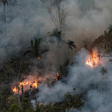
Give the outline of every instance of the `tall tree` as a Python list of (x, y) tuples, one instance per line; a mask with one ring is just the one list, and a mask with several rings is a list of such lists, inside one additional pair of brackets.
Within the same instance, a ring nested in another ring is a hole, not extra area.
[(3, 16), (4, 26), (4, 28), (5, 26), (4, 31), (5, 29), (4, 34), (5, 39), (7, 35), (6, 32), (6, 3), (8, 6), (8, 2), (14, 3), (15, 5), (16, 1), (17, 0), (0, 0), (1, 3), (2, 1), (3, 5)]
[(28, 50), (24, 52), (24, 56), (25, 56), (29, 53), (33, 54), (37, 59), (40, 59), (40, 55), (43, 54), (43, 53), (48, 51), (48, 49), (42, 50), (40, 50), (40, 43), (41, 39), (39, 37), (38, 39), (34, 38), (34, 42), (32, 39), (31, 41), (30, 45), (31, 43), (31, 49)]
[(110, 24), (108, 28), (109, 29), (108, 33), (112, 33), (112, 25)]
[(67, 40), (69, 41), (65, 43), (68, 45), (71, 50), (73, 50), (73, 48), (76, 48), (75, 42), (71, 40)]
[(3, 4), (3, 19), (5, 27), (4, 30), (5, 30), (4, 33), (5, 31), (4, 35), (5, 39), (6, 37), (6, 6), (7, 0), (0, 0)]
[(55, 25), (56, 29), (57, 27), (62, 33), (65, 24), (65, 20), (68, 13), (67, 9), (68, 7), (66, 3), (64, 2), (67, 0), (41, 0), (45, 5), (47, 9), (49, 14), (50, 14), (52, 20)]

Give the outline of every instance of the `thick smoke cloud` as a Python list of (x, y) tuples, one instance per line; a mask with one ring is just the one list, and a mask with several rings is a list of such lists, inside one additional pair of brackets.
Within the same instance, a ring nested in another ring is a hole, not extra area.
[[(14, 7), (11, 3), (13, 2), (8, 2), (8, 5), (6, 5), (6, 9), (5, 13), (6, 17), (6, 22), (4, 22), (3, 16), (4, 18), (3, 5), (1, 1), (0, 4), (0, 40), (1, 38), (0, 45), (0, 56), (1, 60), (4, 59), (5, 59), (11, 55), (11, 54), (15, 54), (20, 51), (20, 50), (24, 48), (22, 47), (27, 48), (30, 43), (30, 41), (34, 36), (39, 37), (44, 35), (45, 37), (46, 32), (54, 28), (54, 27), (46, 10), (43, 4), (39, 1), (31, 0), (33, 1), (27, 0), (24, 1), (22, 0), (15, 2)], [(5, 30), (6, 28), (6, 32)]]
[[(85, 93), (88, 100), (84, 102), (86, 102), (86, 104), (82, 107), (81, 107), (80, 111), (75, 109), (74, 108), (73, 112), (86, 112), (84, 111), (90, 112), (94, 110), (94, 111), (99, 112), (111, 112), (112, 108), (112, 104), (111, 100), (112, 100), (111, 96), (112, 90), (111, 85), (112, 87), (112, 68), (111, 70), (112, 63), (108, 61), (110, 59), (108, 58), (102, 58), (101, 61), (103, 61), (103, 62), (105, 66), (103, 66), (107, 69), (108, 73), (104, 75), (108, 75), (108, 76), (105, 80), (103, 77), (101, 73), (100, 73), (102, 66), (102, 65), (97, 66), (99, 67), (92, 68), (89, 66), (85, 64), (85, 57), (90, 54), (84, 49), (83, 49), (79, 52), (78, 53), (76, 57), (75, 55), (75, 61), (78, 63), (74, 63), (74, 65), (68, 67), (69, 71), (68, 78), (67, 76), (64, 80), (68, 83), (64, 83), (63, 81), (58, 81), (54, 86), (50, 87), (43, 86), (45, 85), (43, 84), (39, 85), (39, 92), (37, 95), (37, 101), (39, 101), (45, 104), (52, 102), (54, 100), (56, 101), (54, 102), (59, 102), (63, 101), (64, 97), (64, 95), (66, 92), (70, 92), (73, 94), (78, 94)], [(74, 90), (73, 92), (73, 88), (76, 88), (75, 92)], [(34, 103), (33, 99), (32, 102)], [(86, 98), (82, 99), (85, 100), (85, 99)]]
[[(110, 0), (105, 1), (99, 0), (71, 0), (68, 2), (69, 4), (68, 6), (69, 12), (68, 16), (69, 15), (66, 20), (67, 30), (68, 31), (66, 36), (72, 39), (77, 42), (77, 47), (79, 48), (85, 44), (92, 42), (92, 41), (100, 35), (104, 33), (104, 29), (105, 31), (109, 25), (110, 24), (112, 23), (112, 7), (111, 9), (112, 1)], [(80, 42), (80, 46), (79, 44)]]
[[(12, 2), (8, 1), (8, 5), (6, 5), (6, 22), (5, 24), (3, 18), (4, 20), (3, 5), (1, 1), (0, 4), (0, 52), (0, 56), (1, 60), (7, 58), (5, 57), (9, 57), (12, 53), (16, 54), (19, 50), (23, 48), (23, 43), (25, 47), (26, 46), (27, 46), (31, 38), (35, 36), (39, 37), (40, 35), (44, 37), (46, 33), (46, 32), (50, 31), (55, 27), (52, 21), (51, 20), (50, 16), (47, 12), (47, 10), (45, 6), (41, 1), (37, 0), (20, 0), (15, 2), (12, 0)], [(78, 49), (83, 46), (83, 44), (93, 41), (96, 38), (103, 33), (103, 32), (108, 26), (111, 22), (112, 18), (112, 11), (111, 4), (112, 4), (111, 0), (98, 0), (70, 0), (65, 2), (68, 6), (68, 15), (66, 19), (66, 26), (64, 29), (65, 35), (66, 36), (62, 38), (67, 40), (70, 39), (74, 40), (77, 44), (77, 49)], [(6, 29), (6, 34), (5, 31), (5, 27)], [(80, 41), (80, 46), (79, 44)]]
[[(49, 14), (48, 14), (44, 4), (38, 0), (20, 0), (14, 3), (9, 2), (6, 6), (6, 12), (5, 10), (6, 19), (6, 23), (4, 22), (4, 18), (3, 5), (1, 1), (0, 4), (0, 58), (0, 63), (8, 57), (19, 52), (22, 49), (28, 46), (30, 41), (34, 36), (39, 37), (45, 37), (46, 32), (50, 31), (55, 27), (51, 19)], [(89, 53), (83, 49), (76, 57), (77, 62), (82, 65), (76, 65), (68, 67), (69, 71), (69, 76), (63, 80), (67, 80), (67, 84), (60, 81), (56, 82), (54, 86), (49, 88), (42, 85), (39, 86), (40, 93), (38, 95), (37, 100), (42, 101), (40, 102), (48, 103), (53, 101), (58, 102), (62, 101), (64, 99), (63, 95), (68, 91), (74, 93), (72, 89), (76, 87), (75, 94), (79, 94), (88, 89), (87, 96), (90, 98), (87, 105), (82, 108), (81, 112), (88, 111), (94, 109), (98, 112), (110, 112), (112, 104), (111, 93), (112, 92), (111, 85), (112, 80), (111, 73), (112, 73), (111, 68), (111, 63), (105, 63), (105, 67), (108, 68), (108, 75), (109, 73), (108, 79), (102, 80), (101, 76), (100, 71), (101, 66), (93, 69), (89, 68), (91, 67), (86, 66), (84, 61), (85, 57)], [(79, 49), (86, 43), (91, 42), (100, 35), (107, 29), (108, 25), (112, 23), (112, 0), (69, 0), (65, 2), (68, 6), (68, 15), (65, 22), (66, 24), (64, 30), (65, 36), (61, 38), (66, 40), (70, 39), (76, 42), (77, 49)], [(47, 66), (49, 61), (52, 57), (52, 63), (48, 66), (53, 66), (54, 70), (60, 64), (62, 60), (64, 60), (67, 55), (63, 47), (56, 47), (60, 45), (55, 42), (54, 45), (49, 44), (50, 50), (49, 54), (44, 59)], [(99, 85), (94, 89), (90, 89), (90, 85), (93, 83), (95, 85)], [(100, 88), (103, 88), (101, 92)], [(106, 90), (104, 89), (109, 88)], [(60, 49), (60, 51), (57, 50)], [(46, 43), (46, 38), (45, 41)], [(54, 62), (54, 67), (53, 65)], [(105, 83), (105, 88), (104, 86)]]

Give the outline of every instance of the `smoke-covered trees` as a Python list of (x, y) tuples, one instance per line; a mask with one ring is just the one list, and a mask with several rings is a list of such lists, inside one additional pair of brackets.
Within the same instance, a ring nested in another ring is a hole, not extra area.
[(67, 16), (68, 12), (67, 8), (68, 8), (67, 4), (64, 2), (67, 0), (41, 0), (45, 5), (47, 9), (49, 14), (50, 14), (52, 20), (55, 25), (56, 29), (57, 27), (62, 33), (65, 24), (65, 20)]
[(76, 48), (75, 42), (71, 40), (68, 40), (67, 44), (69, 47), (69, 48), (73, 50), (73, 48)]
[(112, 24), (110, 24), (108, 28), (108, 31), (105, 30), (104, 33), (105, 35), (108, 34), (112, 33)]
[(29, 53), (33, 54), (37, 59), (39, 59), (41, 54), (42, 54), (48, 51), (48, 49), (42, 50), (40, 50), (40, 43), (41, 39), (39, 37), (38, 39), (34, 38), (34, 42), (32, 39), (31, 41), (30, 45), (31, 43), (31, 49), (28, 50), (24, 52), (24, 57)]
[(8, 4), (8, 1), (6, 0), (1, 0), (2, 4), (3, 2), (3, 6), (4, 16), (4, 21), (6, 21), (5, 14), (5, 7), (7, 2)]
[(4, 27), (4, 37), (6, 38), (7, 37), (6, 30), (6, 3), (8, 5), (10, 2), (12, 6), (13, 3), (13, 6), (16, 2), (16, 0), (0, 0), (1, 3), (2, 1), (3, 7), (3, 15)]

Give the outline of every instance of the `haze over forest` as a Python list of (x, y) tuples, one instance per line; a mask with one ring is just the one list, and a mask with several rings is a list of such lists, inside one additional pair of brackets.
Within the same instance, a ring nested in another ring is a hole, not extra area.
[(0, 0), (0, 112), (112, 112), (112, 68), (112, 0)]

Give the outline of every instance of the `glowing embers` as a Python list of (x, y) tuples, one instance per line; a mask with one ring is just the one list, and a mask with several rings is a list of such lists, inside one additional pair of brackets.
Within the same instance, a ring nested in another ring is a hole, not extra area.
[(25, 91), (31, 89), (29, 88), (33, 88), (37, 89), (38, 88), (38, 84), (37, 81), (32, 81), (28, 80), (28, 81), (19, 82), (18, 85), (17, 85), (12, 89), (12, 93), (13, 91), (16, 95), (19, 91), (19, 94), (23, 93), (22, 92), (23, 89)]
[(61, 78), (60, 77), (58, 72), (56, 78), (55, 76), (55, 81), (57, 81)]
[(16, 86), (12, 89), (12, 90), (15, 94), (18, 90)]
[(26, 91), (37, 89), (39, 84), (42, 83), (46, 83), (47, 85), (51, 85), (49, 84), (53, 81), (58, 81), (60, 78), (61, 80), (61, 78), (57, 72), (57, 74), (55, 78), (53, 75), (47, 75), (43, 77), (39, 77), (36, 79), (32, 77), (34, 76), (29, 75), (31, 76), (26, 77), (26, 79), (21, 82), (17, 83), (19, 84), (15, 83), (17, 84), (13, 86), (12, 91), (14, 94), (21, 94), (25, 92)]
[(38, 57), (38, 60), (40, 60), (40, 57)]
[(100, 55), (97, 55), (99, 54), (95, 51), (93, 51), (90, 56), (87, 56), (86, 61), (86, 65), (88, 65), (93, 68), (98, 66), (100, 64), (104, 65), (103, 64), (103, 63), (100, 59)]

